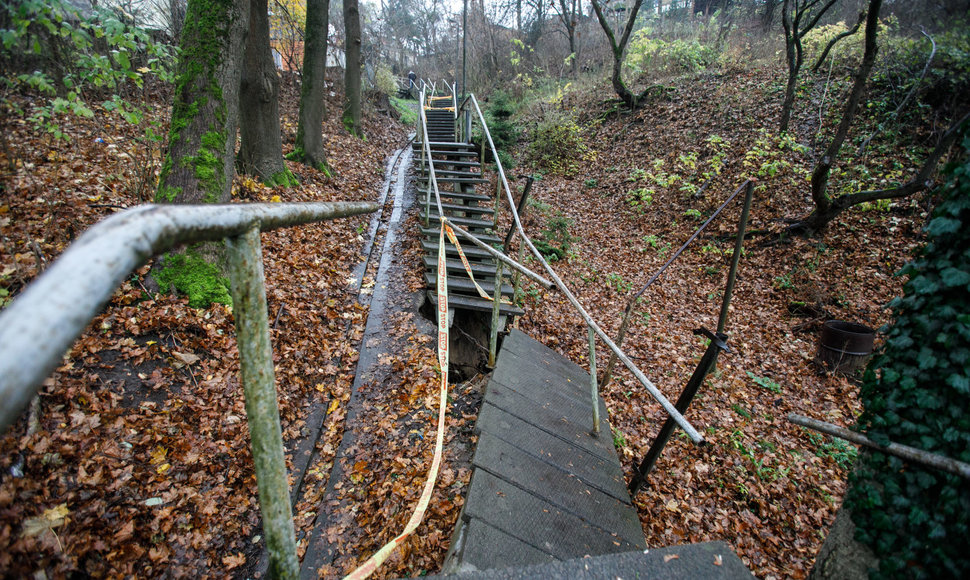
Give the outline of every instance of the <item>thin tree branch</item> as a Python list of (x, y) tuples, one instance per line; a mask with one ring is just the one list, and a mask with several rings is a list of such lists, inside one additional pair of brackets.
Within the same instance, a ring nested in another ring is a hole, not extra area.
[(849, 30), (842, 33), (833, 38), (827, 45), (811, 69), (812, 73), (816, 73), (828, 56), (831, 50), (838, 42), (847, 37), (854, 35), (859, 29), (865, 20), (866, 12), (862, 11), (859, 15), (857, 23)]
[[(931, 41), (931, 52), (917, 81), (897, 108), (889, 117), (888, 122), (896, 120), (901, 112), (913, 97), (928, 72), (936, 52), (937, 46), (934, 39), (925, 30), (921, 30), (922, 34)], [(872, 134), (862, 142), (856, 156), (863, 155), (872, 139), (876, 137), (884, 128), (884, 124), (880, 123)]]

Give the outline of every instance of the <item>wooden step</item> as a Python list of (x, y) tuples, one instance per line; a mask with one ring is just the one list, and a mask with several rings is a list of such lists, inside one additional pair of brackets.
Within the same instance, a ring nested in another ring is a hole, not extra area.
[[(465, 167), (472, 169), (481, 167), (481, 163), (474, 161), (443, 160), (434, 159), (434, 161), (436, 168), (440, 165), (446, 166)], [(418, 158), (418, 164), (419, 168), (423, 168), (420, 162)]]
[[(449, 292), (454, 292), (458, 294), (468, 294), (478, 297), (479, 295), (471, 279), (467, 277), (467, 273), (462, 270), (460, 274), (456, 276), (449, 275), (448, 280)], [(495, 285), (493, 281), (478, 280), (476, 276), (476, 280), (482, 288), (489, 296), (493, 296)], [(429, 272), (424, 275), (429, 288), (435, 288), (437, 283), (436, 275)], [(502, 289), (503, 296), (508, 297), (512, 296), (514, 289), (512, 285), (503, 282)]]
[[(432, 223), (433, 227), (421, 228), (422, 235), (427, 239), (437, 241), (440, 227), (436, 218)], [(503, 240), (496, 236), (491, 234), (483, 234), (475, 233), (475, 237), (486, 244), (492, 245), (501, 244)], [(467, 247), (471, 247), (478, 248), (471, 241), (466, 239), (462, 236), (458, 235), (459, 242), (462, 244), (463, 249)]]
[[(467, 168), (451, 169), (444, 169), (435, 164), (435, 176), (439, 181), (445, 178), (461, 178), (484, 179), (481, 173), (467, 171)], [(419, 176), (426, 179), (430, 176), (430, 171), (425, 169), (424, 167), (419, 167)]]
[[(460, 192), (444, 190), (439, 190), (439, 194), (443, 197), (472, 201), (490, 201), (493, 199), (488, 196), (470, 192)], [(423, 201), (428, 192), (427, 188), (418, 187), (417, 191)]]
[[(470, 241), (459, 238), (463, 251), (468, 259), (472, 261), (494, 260), (491, 254), (475, 245)], [(438, 249), (438, 245), (437, 240), (423, 240), (421, 243), (423, 250), (431, 255), (437, 255)], [(451, 242), (446, 240), (446, 254), (450, 253), (457, 256), (457, 250)]]
[(441, 205), (442, 209), (448, 212), (454, 211), (455, 212), (460, 212), (477, 214), (482, 215), (494, 215), (494, 209), (490, 207), (480, 206), (475, 206), (451, 203), (443, 203)]
[(436, 178), (439, 184), (442, 183), (465, 184), (473, 185), (476, 184), (486, 184), (490, 182), (487, 179), (466, 177), (445, 176)]
[[(478, 148), (474, 143), (466, 143), (450, 141), (439, 141), (429, 140), (429, 147), (434, 150), (436, 149), (443, 150), (468, 150)], [(416, 141), (413, 145), (414, 148), (419, 149), (421, 148), (421, 143)]]
[[(469, 265), (477, 280), (494, 280), (496, 268), (494, 262), (480, 262), (470, 261)], [(464, 264), (459, 259), (446, 259), (446, 270), (450, 273), (460, 273), (465, 272)], [(437, 256), (425, 255), (423, 258), (426, 270), (433, 273), (437, 271)], [(509, 272), (508, 268), (502, 271)]]
[[(454, 297), (450, 295), (448, 302), (449, 308), (473, 310), (488, 312), (492, 312), (493, 306), (492, 301), (479, 298), (468, 297), (455, 295)], [(525, 312), (520, 307), (503, 303), (500, 306), (500, 314), (504, 315), (521, 316)], [(433, 305), (437, 306), (437, 295), (433, 290), (426, 293), (429, 300)]]
[[(454, 217), (446, 215), (447, 219), (452, 222), (465, 229), (473, 230), (478, 229), (483, 230), (487, 229), (491, 230), (494, 225), (492, 221), (486, 221), (463, 217)], [(433, 203), (430, 218), (433, 223), (438, 223), (439, 219), (435, 206)]]

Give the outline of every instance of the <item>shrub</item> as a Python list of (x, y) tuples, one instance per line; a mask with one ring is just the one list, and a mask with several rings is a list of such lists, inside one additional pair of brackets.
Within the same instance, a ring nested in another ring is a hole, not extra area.
[(535, 164), (549, 171), (566, 176), (575, 175), (585, 165), (595, 160), (596, 154), (586, 145), (583, 135), (584, 130), (571, 114), (555, 110), (546, 115), (536, 126), (532, 140), (529, 146), (529, 154)]
[(718, 52), (713, 48), (692, 39), (678, 39), (667, 41), (657, 38), (650, 38), (650, 29), (642, 29), (635, 33), (631, 40), (626, 64), (636, 73), (653, 72), (664, 73), (693, 72), (703, 70), (714, 64), (717, 60)]

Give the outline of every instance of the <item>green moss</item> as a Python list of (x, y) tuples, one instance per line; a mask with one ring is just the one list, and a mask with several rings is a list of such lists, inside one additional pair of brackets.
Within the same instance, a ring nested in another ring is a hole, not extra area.
[(162, 289), (168, 289), (174, 286), (178, 291), (187, 295), (189, 299), (189, 305), (196, 308), (206, 308), (213, 302), (230, 305), (232, 301), (229, 289), (229, 280), (223, 276), (216, 266), (207, 262), (202, 256), (190, 250), (183, 254), (169, 254), (164, 259), (164, 267), (153, 274), (156, 281)]
[(272, 175), (271, 178), (264, 183), (271, 187), (281, 186), (286, 187), (295, 187), (299, 185), (299, 181), (295, 175), (287, 169), (284, 168), (283, 170)]
[(167, 186), (163, 185), (159, 189), (156, 194), (155, 199), (155, 203), (170, 203), (174, 202), (176, 197), (181, 193), (182, 189), (178, 187)]
[(203, 201), (210, 203), (220, 202), (226, 184), (223, 161), (224, 151), (227, 139), (224, 127), (227, 113), (222, 91), (217, 81), (216, 73), (227, 43), (233, 4), (231, 0), (203, 0), (190, 3), (183, 35), (182, 51), (175, 90), (176, 97), (173, 107), (169, 136), (170, 147), (184, 138), (182, 133), (201, 117), (208, 118), (210, 130), (202, 134), (197, 154), (186, 156), (176, 160), (167, 157), (162, 169), (159, 182), (161, 186), (156, 196), (157, 201), (174, 201), (173, 188), (164, 185), (172, 171), (178, 168), (190, 169), (199, 181), (199, 187), (203, 194)]
[[(307, 163), (307, 158), (305, 152), (302, 148), (296, 148), (294, 151), (284, 156), (286, 160), (303, 163)], [(334, 174), (333, 169), (326, 163), (321, 162), (311, 166), (324, 174), (328, 178), (332, 178)], [(299, 184), (298, 180), (294, 185), (294, 186)]]

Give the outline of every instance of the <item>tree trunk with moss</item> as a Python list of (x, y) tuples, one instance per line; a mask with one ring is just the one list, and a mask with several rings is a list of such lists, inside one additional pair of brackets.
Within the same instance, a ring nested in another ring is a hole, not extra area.
[(361, 69), (363, 64), (361, 46), (361, 30), (358, 0), (344, 0), (343, 9), (346, 36), (345, 49), (345, 109), (343, 115), (343, 122), (348, 131), (357, 136), (362, 136), (361, 119)]
[(299, 119), (295, 150), (293, 160), (302, 162), (330, 175), (331, 171), (326, 155), (323, 139), (323, 121), (326, 115), (325, 95), (326, 91), (325, 81), (330, 0), (307, 0), (307, 10)]
[(195, 203), (216, 203), (229, 201), (234, 170), (235, 137), (238, 125), (239, 91), (244, 44), (249, 25), (250, 0), (189, 0), (185, 24), (182, 33), (168, 149), (161, 173), (156, 202)]
[(638, 95), (632, 92), (625, 84), (622, 78), (622, 68), (626, 49), (640, 8), (644, 0), (636, 0), (628, 16), (621, 38), (617, 41), (615, 34), (604, 13), (599, 0), (592, 0), (592, 4), (598, 20), (609, 42), (613, 55), (613, 66), (611, 80), (615, 92), (622, 102), (631, 109), (636, 109), (641, 100), (645, 98), (652, 87), (648, 88)]
[(281, 185), (288, 186), (296, 184), (296, 180), (286, 167), (283, 160), (278, 99), (279, 95), (279, 80), (270, 45), (267, 0), (250, 0), (250, 25), (245, 50), (245, 56), (240, 88), (241, 145), (239, 155), (239, 164), (241, 172), (256, 176), (264, 183), (271, 186)]

